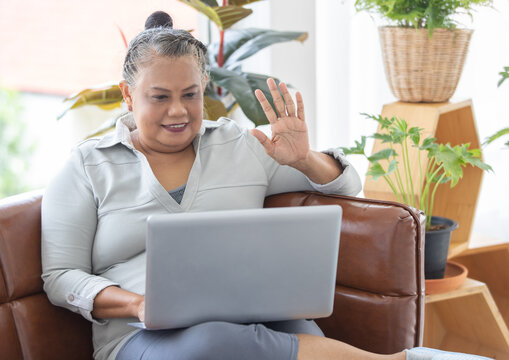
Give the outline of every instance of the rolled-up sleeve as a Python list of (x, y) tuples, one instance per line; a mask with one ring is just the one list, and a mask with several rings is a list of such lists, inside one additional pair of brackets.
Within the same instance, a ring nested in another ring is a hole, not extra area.
[(269, 185), (267, 191), (267, 195), (271, 195), (286, 192), (313, 190), (321, 192), (325, 194), (333, 194), (353, 196), (357, 195), (362, 189), (360, 178), (354, 167), (347, 161), (345, 156), (339, 148), (333, 148), (322, 152), (333, 157), (341, 167), (343, 171), (337, 178), (326, 184), (318, 184), (313, 182), (302, 173), (294, 168), (284, 165), (280, 165), (266, 153), (263, 147), (256, 138), (247, 131), (245, 135), (247, 143), (262, 164), (267, 174), (269, 181)]
[(331, 156), (337, 161), (342, 168), (342, 174), (337, 177), (337, 178), (326, 184), (317, 184), (308, 179), (309, 182), (314, 189), (325, 194), (338, 194), (352, 196), (357, 195), (362, 189), (360, 177), (355, 169), (347, 160), (343, 152), (338, 148), (332, 148), (322, 152)]
[(105, 278), (92, 274), (92, 249), (97, 223), (97, 208), (92, 189), (84, 168), (83, 158), (80, 150), (76, 148), (62, 170), (45, 191), (42, 203), (42, 250), (42, 278), (44, 282), (44, 289), (52, 303), (83, 315), (86, 319), (99, 324), (104, 324), (105, 320), (97, 320), (92, 318), (93, 303), (95, 296), (106, 287), (117, 284)]

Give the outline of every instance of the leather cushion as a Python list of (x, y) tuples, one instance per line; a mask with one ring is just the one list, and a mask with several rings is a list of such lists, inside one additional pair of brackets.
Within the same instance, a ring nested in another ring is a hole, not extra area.
[(40, 238), (41, 196), (36, 196), (11, 205), (5, 209), (0, 203), (0, 262), (2, 269), (7, 292), (8, 300), (15, 299), (24, 296), (41, 292), (43, 284), (41, 277), (42, 267), (41, 268)]
[[(335, 338), (362, 349), (383, 354), (391, 354), (406, 348), (414, 347), (418, 342), (419, 325), (416, 320), (417, 306), (417, 296), (393, 297), (376, 294), (372, 294), (355, 289), (343, 287), (337, 287), (336, 292), (333, 315), (324, 319), (318, 319), (317, 322), (327, 337)], [(369, 333), (369, 340), (365, 337)]]
[(5, 359), (14, 360), (23, 359), (20, 343), (19, 343), (16, 329), (14, 321), (9, 304), (0, 305), (0, 358)]
[(48, 359), (90, 359), (93, 352), (91, 338), (92, 340), (91, 325), (79, 315), (62, 308), (51, 305), (45, 294), (32, 295), (12, 302), (12, 311), (25, 359), (36, 359), (41, 360)]
[(295, 205), (311, 205), (339, 204), (348, 215), (343, 217), (342, 223), (337, 278), (337, 284), (392, 296), (401, 295), (415, 295), (422, 291), (419, 287), (421, 274), (420, 261), (422, 242), (419, 238), (422, 230), (417, 215), (405, 205), (389, 202), (362, 199), (343, 196), (326, 196), (316, 193), (300, 194), (296, 196), (292, 193), (268, 197), (265, 204), (268, 207)]

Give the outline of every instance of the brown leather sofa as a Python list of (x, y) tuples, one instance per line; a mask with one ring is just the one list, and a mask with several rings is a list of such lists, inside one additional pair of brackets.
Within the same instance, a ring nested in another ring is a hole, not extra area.
[[(423, 254), (423, 214), (417, 214), (406, 206), (394, 203), (341, 196), (324, 195), (315, 193), (287, 193), (266, 198), (266, 207), (338, 204), (343, 207), (343, 216), (334, 311), (331, 317), (318, 320), (319, 324), (327, 336), (341, 340), (360, 348), (380, 353), (391, 353), (422, 344), (424, 299)], [(91, 325), (78, 315), (50, 304), (43, 290), (41, 278), (40, 243), (40, 206), (42, 197), (40, 193), (26, 193), (0, 201), (0, 359), (92, 359)]]

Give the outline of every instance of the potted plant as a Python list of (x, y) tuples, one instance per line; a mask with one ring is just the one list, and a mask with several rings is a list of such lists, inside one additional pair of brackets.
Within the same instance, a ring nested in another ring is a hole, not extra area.
[[(346, 155), (355, 154), (364, 156), (370, 164), (367, 174), (375, 180), (382, 178), (389, 186), (398, 201), (415, 208), (423, 210), (426, 216), (425, 275), (426, 279), (434, 279), (443, 277), (446, 263), (451, 232), (459, 225), (453, 220), (440, 217), (432, 216), (436, 191), (439, 185), (447, 183), (453, 188), (463, 176), (463, 168), (468, 165), (478, 167), (484, 170), (491, 170), (491, 167), (482, 161), (480, 149), (469, 149), (469, 144), (460, 144), (453, 146), (449, 144), (439, 144), (434, 137), (423, 138), (423, 129), (416, 127), (409, 127), (407, 122), (403, 119), (394, 117), (389, 119), (381, 116), (362, 114), (379, 123), (379, 130), (369, 137), (380, 140), (388, 147), (368, 156), (365, 151), (367, 136), (362, 136), (360, 141), (355, 141), (356, 146), (342, 148)], [(420, 154), (425, 154), (429, 160), (426, 167), (421, 166), (421, 156), (418, 156), (419, 162), (417, 167), (411, 167), (409, 153), (409, 146), (415, 147)], [(415, 183), (423, 185), (419, 195), (415, 193)]]
[[(219, 30), (220, 36), (219, 42), (213, 42), (208, 45), (208, 55), (210, 80), (205, 92), (204, 103), (204, 117), (210, 120), (216, 120), (222, 116), (228, 116), (239, 106), (248, 119), (258, 126), (269, 123), (254, 94), (254, 90), (259, 89), (263, 91), (266, 97), (273, 106), (272, 98), (266, 82), (270, 75), (249, 73), (242, 70), (242, 62), (265, 48), (276, 43), (296, 40), (302, 42), (306, 40), (308, 36), (306, 32), (292, 32), (253, 28), (243, 29), (230, 29), (233, 24), (250, 15), (253, 11), (242, 6), (261, 0), (229, 0), (222, 0), (222, 5), (218, 4), (217, 0), (180, 0), (203, 14), (216, 24)], [(119, 107), (123, 100), (122, 95), (117, 83), (110, 83), (84, 90), (65, 99), (67, 106), (59, 116), (63, 117), (67, 111), (86, 105), (93, 105), (108, 109)], [(116, 118), (112, 118), (88, 136), (100, 136), (114, 127)], [(121, 33), (126, 45), (125, 36)]]
[(472, 10), (475, 5), (490, 5), (493, 0), (426, 0), (409, 2), (404, 0), (356, 0), (355, 5), (357, 11), (366, 11), (379, 15), (391, 25), (379, 27), (379, 32), (386, 76), (391, 90), (394, 96), (403, 101), (414, 102), (445, 102), (453, 95), (460, 77), (473, 30), (457, 28), (458, 23), (454, 16), (461, 12), (472, 16)]

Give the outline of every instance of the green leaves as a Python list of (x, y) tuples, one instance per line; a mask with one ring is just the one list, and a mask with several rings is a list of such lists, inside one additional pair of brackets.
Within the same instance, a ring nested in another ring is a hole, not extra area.
[[(229, 0), (228, 6), (220, 6), (218, 0), (178, 0), (192, 7), (206, 16), (222, 30), (229, 30), (224, 32), (221, 57), (219, 56), (220, 43), (213, 43), (208, 45), (208, 55), (210, 79), (214, 83), (207, 87), (205, 94), (207, 102), (204, 107), (206, 115), (212, 120), (224, 115), (224, 108), (216, 101), (222, 101), (228, 112), (238, 104), (246, 116), (257, 125), (268, 124), (267, 119), (253, 92), (257, 89), (261, 89), (273, 107), (271, 94), (266, 84), (266, 80), (269, 76), (257, 74), (242, 73), (242, 61), (257, 53), (261, 50), (276, 43), (296, 40), (302, 42), (306, 40), (308, 35), (304, 32), (291, 32), (252, 28), (244, 29), (229, 29), (232, 25), (252, 13), (251, 9), (242, 8), (243, 6), (260, 0)], [(218, 91), (218, 95), (214, 93), (218, 87), (227, 92)], [(228, 101), (229, 95), (233, 96), (234, 102)], [(218, 65), (218, 56), (223, 60)]]
[[(278, 31), (266, 29), (250, 28), (246, 29), (231, 29), (225, 33), (224, 52), (224, 62), (223, 67), (232, 69), (242, 61), (257, 53), (261, 50), (271, 45), (278, 43), (296, 40), (302, 42), (306, 40), (309, 35), (305, 32), (298, 32)], [(217, 64), (217, 55), (219, 45), (216, 43), (209, 46), (209, 53), (213, 55), (214, 64)]]
[(222, 30), (227, 29), (242, 19), (250, 15), (254, 11), (244, 8), (241, 6), (253, 1), (231, 1), (231, 3), (241, 4), (239, 5), (217, 6), (217, 2), (210, 0), (178, 0), (192, 7), (209, 18), (213, 22)]
[(426, 138), (425, 138), (420, 146), (417, 147), (421, 150), (431, 151), (432, 149), (436, 147), (436, 138), (430, 136)]
[[(212, 81), (218, 85), (228, 90), (233, 96), (246, 116), (258, 126), (269, 123), (260, 104), (258, 102), (254, 94), (254, 90), (258, 88), (262, 90), (273, 107), (272, 98), (266, 82), (268, 76), (264, 75), (238, 72), (215, 67), (210, 69), (210, 76)], [(277, 83), (279, 82), (276, 78)]]
[(509, 67), (504, 67), (504, 71), (500, 72), (499, 75), (501, 75), (501, 78), (498, 83), (497, 86), (501, 86), (501, 85), (505, 80), (509, 78)]
[(396, 118), (394, 117), (390, 119), (388, 118), (383, 117), (380, 115), (373, 115), (365, 113), (361, 113), (361, 115), (365, 116), (366, 118), (371, 119), (376, 121), (380, 124), (381, 128), (382, 129), (386, 129), (390, 127), (396, 120)]
[[(390, 145), (372, 155), (366, 155), (365, 149), (367, 136), (362, 136), (360, 141), (355, 141), (356, 146), (348, 148), (344, 147), (342, 149), (346, 155), (358, 154), (363, 156), (369, 161), (370, 165), (367, 175), (376, 180), (383, 178), (398, 200), (412, 206), (420, 206), (425, 212), (429, 220), (431, 216), (436, 189), (439, 184), (450, 183), (451, 187), (455, 186), (463, 176), (463, 169), (468, 165), (474, 166), (484, 170), (491, 171), (491, 167), (483, 162), (481, 158), (481, 151), (477, 149), (469, 149), (469, 144), (462, 144), (454, 146), (447, 144), (438, 144), (435, 138), (430, 136), (423, 139), (423, 129), (418, 127), (409, 127), (406, 120), (399, 118), (385, 118), (380, 115), (362, 114), (368, 119), (374, 120), (379, 124), (378, 131), (370, 137)], [(410, 166), (409, 144), (413, 145), (414, 157), (417, 150), (418, 167)], [(428, 164), (421, 168), (421, 154), (426, 154), (428, 158)], [(423, 189), (420, 194), (414, 194), (414, 185), (417, 181), (417, 188)], [(420, 195), (420, 204), (416, 203), (415, 195)], [(400, 150), (400, 154), (396, 153), (395, 148)], [(509, 129), (502, 133), (509, 133)]]
[(386, 160), (393, 156), (396, 156), (396, 152), (392, 149), (384, 149), (380, 151), (379, 151), (376, 153), (368, 157), (367, 156), (368, 161), (373, 162), (371, 163), (377, 162), (381, 160)]
[(427, 28), (431, 37), (434, 28), (447, 28), (451, 29), (456, 26), (457, 20), (453, 17), (460, 12), (472, 16), (472, 12), (476, 6), (491, 6), (493, 0), (422, 0), (418, 1), (398, 0), (356, 0), (355, 7), (357, 11), (366, 11), (372, 13), (377, 13), (390, 22), (395, 25), (404, 27)]
[[(246, 116), (258, 126), (269, 123), (254, 94), (255, 89), (260, 89), (274, 108), (271, 94), (266, 83), (267, 79), (272, 76), (243, 72), (241, 68), (242, 61), (273, 44), (292, 40), (303, 41), (308, 37), (306, 32), (287, 32), (253, 28), (248, 29), (236, 30), (230, 29), (225, 33), (224, 52), (224, 62), (223, 67), (217, 67), (217, 55), (219, 44), (215, 43), (208, 46), (210, 63), (209, 70), (211, 80), (215, 85), (223, 88), (234, 97), (234, 102), (227, 107), (229, 111), (235, 104), (239, 105)], [(205, 95), (221, 100), (216, 94), (213, 86), (209, 86)], [(210, 119), (215, 121), (219, 116), (219, 112), (208, 112)]]
[[(483, 144), (484, 145), (491, 143), (501, 137), (509, 134), (509, 127), (500, 130), (486, 139)], [(505, 144), (505, 145), (509, 147), (509, 142), (508, 140)]]
[(373, 178), (375, 181), (382, 176), (385, 176), (386, 174), (385, 170), (383, 168), (380, 164), (380, 163), (377, 162), (372, 164), (367, 173), (367, 175), (373, 177)]
[(438, 164), (443, 167), (443, 172), (451, 180), (451, 188), (454, 187), (463, 176), (463, 168), (468, 164), (478, 167), (484, 170), (490, 171), (492, 170), (490, 166), (482, 162), (480, 158), (480, 151), (477, 149), (468, 150), (470, 144), (463, 144), (452, 147), (449, 143), (445, 144), (439, 144), (437, 148), (434, 156)]
[(68, 111), (85, 105), (95, 105), (105, 110), (108, 110), (120, 107), (123, 100), (122, 93), (117, 83), (110, 83), (101, 85), (80, 91), (80, 92), (64, 99), (67, 106), (63, 112), (56, 119), (61, 119)]
[(382, 165), (378, 162), (373, 162), (367, 173), (368, 176), (372, 176), (375, 181), (379, 179), (378, 178), (387, 176), (396, 170), (398, 164), (397, 160), (391, 160), (389, 164), (388, 169), (389, 170), (385, 171)]
[(357, 154), (366, 156), (365, 155), (366, 136), (362, 136), (360, 142), (356, 140), (355, 142), (356, 146), (348, 148), (346, 147), (341, 147), (342, 150), (345, 155)]

